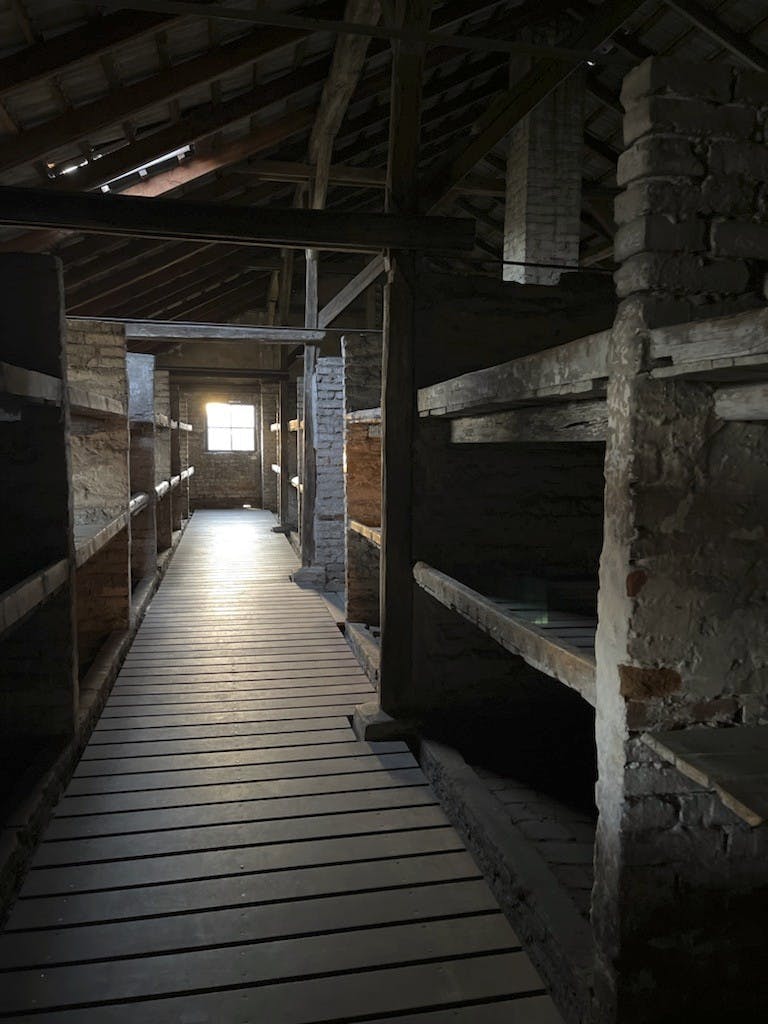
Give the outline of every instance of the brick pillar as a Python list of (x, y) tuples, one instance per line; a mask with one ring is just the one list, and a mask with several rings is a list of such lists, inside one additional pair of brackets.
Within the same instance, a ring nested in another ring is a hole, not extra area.
[(344, 590), (345, 554), (343, 455), (344, 410), (343, 405), (343, 358), (322, 356), (317, 360), (316, 379), (316, 418), (315, 422), (316, 484), (314, 519), (314, 563), (325, 570), (325, 587), (330, 590)]
[[(71, 420), (72, 481), (74, 501), (75, 536), (107, 523), (126, 511), (129, 500), (129, 434), (127, 420), (119, 418), (97, 419), (73, 414)], [(113, 631), (128, 629), (130, 622), (129, 530), (126, 526), (96, 555), (77, 569), (77, 611), (78, 651), (81, 675), (87, 670), (101, 645)], [(122, 325), (69, 318), (67, 322), (67, 351), (69, 380), (127, 405), (126, 351), (125, 332)]]
[(131, 574), (133, 587), (149, 576), (154, 576), (157, 566), (157, 540), (155, 516), (155, 435), (154, 412), (154, 356), (128, 352), (126, 359), (129, 395), (130, 445), (130, 494), (146, 493), (149, 500), (147, 506), (131, 518)]
[[(504, 233), (504, 259), (523, 262), (548, 263), (577, 267), (579, 254), (583, 136), (583, 78), (577, 73), (545, 99), (513, 129), (509, 136), (507, 156), (507, 188)], [(502, 279), (519, 283), (551, 285), (559, 281), (562, 271), (543, 268), (504, 265)]]
[(277, 514), (278, 508), (278, 479), (272, 468), (273, 464), (278, 464), (279, 458), (277, 447), (278, 435), (270, 429), (271, 424), (277, 421), (278, 411), (279, 384), (263, 382), (261, 388), (260, 419), (260, 433), (262, 500), (263, 507)]
[(764, 942), (768, 884), (768, 831), (752, 828), (726, 808), (711, 788), (689, 782), (641, 740), (642, 733), (705, 726), (735, 729), (768, 717), (765, 594), (768, 589), (765, 525), (768, 520), (768, 437), (764, 423), (725, 423), (715, 417), (712, 382), (650, 376), (649, 346), (656, 327), (720, 314), (757, 303), (762, 266), (751, 259), (755, 235), (766, 238), (765, 216), (757, 200), (768, 157), (758, 129), (768, 108), (768, 75), (737, 74), (723, 64), (689, 65), (653, 58), (630, 73), (622, 91), (627, 149), (619, 161), (617, 260), (622, 261), (616, 277), (621, 302), (611, 337), (604, 546), (601, 558), (597, 658), (598, 827), (593, 919), (596, 941), (596, 1022), (629, 1024), (672, 1020), (756, 1019), (765, 1000)]
[[(172, 477), (180, 476), (182, 470), (181, 447), (181, 436), (183, 432), (179, 430), (178, 423), (180, 417), (180, 393), (178, 385), (170, 387), (170, 412), (172, 423), (177, 425), (170, 430), (170, 471)], [(188, 502), (181, 480), (171, 495), (171, 514), (173, 531), (180, 531)]]
[[(169, 481), (171, 474), (171, 431), (167, 425), (156, 425), (155, 434), (155, 483)], [(170, 489), (156, 501), (157, 552), (162, 552), (171, 547), (173, 528), (172, 503), (172, 492)], [(169, 372), (154, 370), (154, 406), (156, 415), (170, 419), (170, 395)]]
[[(380, 551), (365, 538), (348, 527), (348, 519), (355, 519), (371, 526), (381, 527), (381, 424), (350, 424), (344, 421), (344, 467), (346, 526), (346, 559), (347, 620), (378, 626), (380, 618), (379, 597)], [(380, 407), (382, 382), (382, 341), (380, 335), (350, 334), (342, 337), (344, 404), (344, 413)]]

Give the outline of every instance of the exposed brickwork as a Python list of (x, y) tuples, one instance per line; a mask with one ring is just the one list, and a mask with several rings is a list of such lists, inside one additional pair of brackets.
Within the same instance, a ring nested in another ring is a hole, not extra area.
[(279, 388), (278, 384), (263, 383), (261, 389), (260, 427), (261, 431), (261, 467), (262, 507), (277, 513), (278, 509), (278, 479), (272, 468), (272, 464), (279, 464), (279, 455), (277, 447), (278, 434), (270, 430), (271, 423), (278, 421), (278, 402)]
[(113, 630), (128, 630), (130, 623), (129, 551), (129, 532), (124, 529), (93, 557), (77, 571), (76, 597), (77, 609), (78, 653), (81, 676), (85, 672), (104, 641)]
[[(71, 426), (71, 448), (75, 523), (105, 523), (124, 511), (129, 497), (128, 430), (126, 421), (73, 416)], [(68, 373), (68, 381), (127, 405), (126, 345), (123, 325), (69, 319), (66, 326)]]
[[(161, 422), (156, 426), (155, 439), (155, 474), (157, 483), (168, 480), (171, 475), (171, 430)], [(156, 415), (169, 420), (171, 414), (169, 372), (156, 370), (154, 384), (154, 407)]]
[[(344, 471), (346, 516), (375, 527), (381, 525), (381, 430), (378, 426), (344, 423)], [(349, 334), (342, 339), (344, 400), (344, 412), (378, 408), (381, 404), (382, 374), (382, 341), (379, 335)], [(378, 625), (380, 618), (379, 597), (380, 551), (366, 539), (347, 528), (346, 537), (347, 621)]]
[[(511, 131), (508, 142), (506, 203), (504, 233), (504, 259), (511, 261), (546, 263), (577, 267), (579, 254), (583, 141), (583, 81), (579, 75), (573, 75), (542, 102)], [(504, 265), (503, 280), (534, 284), (556, 284), (562, 271), (544, 268)]]
[(382, 341), (380, 335), (350, 334), (342, 338), (343, 377), (344, 387), (344, 412), (376, 408), (381, 405), (382, 374)]
[(334, 590), (343, 589), (345, 577), (344, 492), (343, 467), (343, 367), (341, 357), (320, 357), (317, 362), (315, 439), (317, 476), (316, 481), (314, 534), (315, 544), (315, 564), (325, 567), (327, 589)]
[(620, 307), (611, 338), (605, 532), (600, 578), (600, 622), (597, 641), (597, 735), (600, 777), (593, 920), (597, 942), (596, 1020), (637, 1024), (648, 1020), (649, 981), (653, 979), (653, 1019), (712, 1019), (725, 1015), (749, 1020), (766, 997), (760, 953), (768, 885), (768, 832), (749, 827), (724, 807), (715, 793), (690, 782), (650, 751), (639, 734), (699, 724), (723, 727), (768, 720), (764, 595), (768, 587), (763, 530), (768, 514), (768, 434), (764, 424), (720, 422), (715, 417), (711, 384), (649, 378), (647, 353), (649, 327), (716, 315), (759, 303), (764, 264), (757, 261), (764, 222), (765, 150), (762, 133), (768, 111), (768, 80), (720, 66), (687, 65), (655, 58), (631, 72), (624, 83), (625, 135), (631, 145), (619, 162), (619, 180), (626, 188), (617, 202)]

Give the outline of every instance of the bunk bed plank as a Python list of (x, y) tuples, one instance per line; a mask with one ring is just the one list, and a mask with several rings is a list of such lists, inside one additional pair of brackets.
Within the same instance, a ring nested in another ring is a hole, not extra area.
[[(596, 697), (594, 640), (588, 649), (576, 646), (561, 634), (559, 628), (552, 626), (547, 632), (546, 623), (549, 612), (540, 606), (522, 607), (514, 601), (507, 602), (484, 595), (460, 583), (451, 577), (421, 562), (416, 564), (413, 572), (416, 583), (436, 600), (471, 622), (510, 652), (520, 656), (533, 667), (573, 688), (594, 707)], [(559, 621), (568, 621), (586, 631), (587, 624), (592, 623), (592, 637), (597, 623), (584, 616), (569, 616), (561, 612), (556, 612)]]

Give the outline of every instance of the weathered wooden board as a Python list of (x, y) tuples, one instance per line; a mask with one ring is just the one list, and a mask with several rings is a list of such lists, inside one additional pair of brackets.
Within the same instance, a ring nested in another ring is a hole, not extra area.
[(542, 443), (592, 443), (604, 441), (607, 433), (608, 416), (606, 402), (582, 401), (535, 407), (526, 407), (494, 413), (488, 413), (470, 417), (460, 417), (451, 421), (451, 442), (457, 444)]
[(487, 412), (538, 401), (564, 401), (604, 394), (608, 375), (607, 362), (610, 331), (604, 331), (492, 367), (479, 370), (421, 389), (418, 394), (418, 409), (421, 416), (458, 416), (472, 412)]
[(758, 827), (768, 820), (768, 726), (745, 726), (726, 729), (714, 729), (701, 727), (657, 733), (645, 733), (642, 738), (657, 754), (670, 762), (686, 777), (699, 784), (714, 789), (726, 806), (751, 826)]
[(724, 420), (731, 421), (768, 421), (768, 383), (764, 382), (759, 383), (730, 387), (723, 387), (716, 390), (715, 395), (715, 411), (717, 416)]

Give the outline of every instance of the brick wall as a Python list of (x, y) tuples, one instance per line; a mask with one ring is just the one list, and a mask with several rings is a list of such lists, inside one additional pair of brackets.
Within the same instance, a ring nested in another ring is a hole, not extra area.
[(376, 408), (381, 405), (382, 376), (382, 341), (380, 335), (371, 335), (350, 333), (342, 337), (342, 347), (345, 412)]
[(262, 502), (263, 507), (277, 513), (278, 509), (278, 478), (272, 468), (272, 464), (279, 464), (279, 454), (277, 449), (278, 435), (270, 429), (271, 424), (278, 421), (278, 406), (279, 384), (263, 383), (261, 389), (260, 421), (261, 425), (261, 468)]
[(343, 452), (343, 365), (341, 357), (320, 357), (317, 362), (316, 381), (316, 429), (315, 433), (317, 474), (316, 483), (314, 536), (315, 540), (315, 564), (325, 567), (327, 588), (332, 589), (343, 589), (345, 564)]
[[(93, 523), (106, 522), (125, 510), (129, 496), (128, 431), (127, 422), (116, 419), (102, 419), (73, 415), (71, 423), (71, 457), (75, 523)], [(66, 325), (68, 376), (70, 383), (83, 386), (98, 394), (113, 398), (127, 406), (126, 351), (123, 325), (69, 319)]]
[[(194, 430), (189, 436), (189, 462), (196, 467), (190, 486), (190, 497), (192, 508), (218, 508), (239, 507), (245, 504), (262, 507), (261, 460), (258, 425), (261, 413), (261, 396), (259, 391), (190, 390), (184, 394), (188, 401), (189, 418)], [(252, 452), (208, 452), (207, 447), (206, 416), (205, 407), (208, 402), (224, 402), (235, 401), (255, 405), (256, 429), (256, 450)]]
[(725, 807), (713, 790), (688, 781), (644, 744), (641, 733), (701, 726), (732, 729), (735, 746), (740, 725), (768, 721), (765, 600), (768, 578), (763, 538), (768, 514), (768, 431), (764, 423), (725, 423), (716, 419), (711, 382), (651, 378), (648, 352), (650, 328), (725, 313), (761, 302), (768, 229), (763, 196), (768, 165), (763, 133), (768, 111), (768, 76), (736, 71), (723, 64), (688, 65), (656, 58), (631, 71), (623, 86), (627, 150), (619, 161), (617, 257), (623, 261), (616, 278), (622, 301), (611, 336), (605, 532), (600, 575), (600, 622), (597, 639), (597, 736), (600, 776), (593, 919), (598, 949), (596, 983), (598, 1021), (634, 1024), (651, 1019), (755, 1019), (768, 994), (763, 966), (768, 866), (768, 831), (752, 828)]
[[(504, 233), (504, 260), (546, 263), (577, 267), (579, 254), (583, 139), (583, 79), (576, 73), (546, 98), (510, 132), (507, 159), (507, 186)], [(562, 271), (553, 269), (505, 265), (503, 271), (504, 280), (546, 285), (558, 283)]]
[[(167, 426), (157, 424), (155, 434), (155, 474), (157, 483), (167, 480), (171, 477), (171, 431)], [(171, 412), (169, 372), (156, 370), (154, 376), (154, 409), (156, 415), (170, 419)]]

